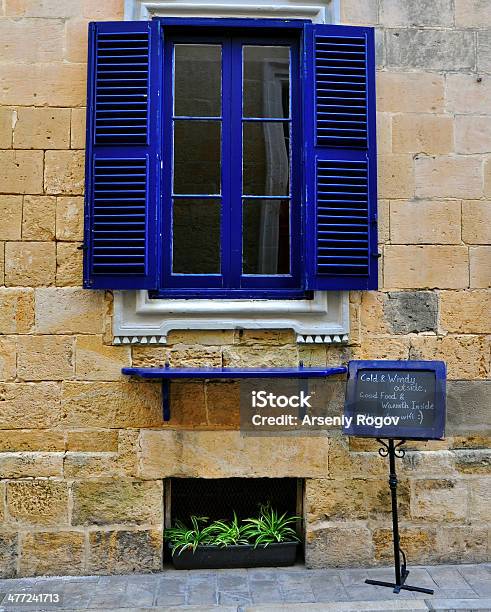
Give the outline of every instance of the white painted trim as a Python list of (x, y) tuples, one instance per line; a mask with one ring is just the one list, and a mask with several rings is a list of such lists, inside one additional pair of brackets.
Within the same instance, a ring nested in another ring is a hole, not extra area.
[(308, 19), (316, 23), (331, 23), (335, 21), (337, 0), (325, 0), (318, 3), (308, 4), (300, 0), (269, 0), (265, 2), (251, 2), (247, 0), (236, 0), (226, 3), (221, 0), (210, 0), (206, 2), (198, 0), (189, 0), (185, 2), (178, 0), (125, 0), (125, 20), (148, 20), (155, 16), (182, 17), (240, 17), (302, 19)]
[(316, 292), (313, 300), (177, 300), (149, 299), (147, 291), (116, 291), (114, 295), (113, 331), (116, 343), (166, 343), (169, 332), (173, 330), (264, 329), (293, 329), (297, 335), (297, 342), (318, 343), (343, 342), (348, 341), (349, 325), (349, 292)]

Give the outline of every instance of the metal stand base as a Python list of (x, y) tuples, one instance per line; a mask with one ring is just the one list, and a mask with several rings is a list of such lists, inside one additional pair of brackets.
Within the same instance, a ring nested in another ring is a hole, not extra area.
[(395, 579), (395, 583), (383, 581), (367, 579), (364, 583), (378, 586), (382, 586), (392, 588), (394, 593), (398, 594), (401, 590), (414, 591), (429, 594), (434, 594), (434, 590), (407, 585), (404, 583), (409, 573), (406, 567), (406, 558), (404, 553), (400, 547), (400, 543), (398, 519), (397, 492), (397, 486), (398, 482), (395, 465), (395, 461), (396, 457), (402, 458), (406, 451), (400, 447), (406, 442), (402, 439), (398, 444), (394, 444), (394, 439), (389, 439), (386, 445), (382, 440), (376, 439), (384, 446), (379, 450), (379, 454), (383, 457), (389, 457), (389, 484), (391, 491), (392, 518), (393, 532), (394, 559)]

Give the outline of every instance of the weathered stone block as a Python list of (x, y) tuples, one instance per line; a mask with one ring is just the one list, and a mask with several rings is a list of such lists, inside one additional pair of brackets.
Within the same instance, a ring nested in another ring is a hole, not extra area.
[(45, 188), (47, 193), (59, 195), (78, 195), (83, 194), (84, 188), (84, 151), (46, 151), (45, 160)]
[(378, 183), (379, 197), (384, 198), (406, 198), (414, 195), (414, 166), (412, 157), (409, 155), (380, 155), (378, 162)]
[(440, 297), (440, 324), (443, 330), (447, 332), (460, 333), (491, 333), (491, 293), (485, 290), (475, 290), (462, 292), (446, 291), (441, 292)]
[(104, 381), (122, 380), (121, 368), (130, 366), (130, 347), (126, 346), (111, 346), (103, 344), (102, 340), (102, 336), (78, 336), (76, 342), (76, 377), (85, 380), (100, 380)]
[(29, 333), (34, 325), (34, 290), (26, 288), (8, 288), (0, 287), (0, 334), (6, 334), (10, 333), (15, 334)]
[(359, 347), (353, 347), (350, 358), (355, 359), (368, 359), (393, 360), (408, 359), (410, 347), (408, 339), (384, 337), (383, 339), (370, 336), (363, 336)]
[(0, 454), (0, 478), (9, 478), (13, 479), (24, 478), (47, 478), (54, 477), (61, 478), (63, 471), (63, 453), (49, 453), (33, 452), (13, 453), (5, 452)]
[(377, 0), (366, 0), (361, 3), (357, 0), (344, 0), (340, 6), (341, 12), (341, 23), (353, 25), (374, 25), (378, 23), (378, 4)]
[(88, 20), (77, 18), (73, 18), (66, 21), (65, 28), (65, 41), (66, 41), (64, 53), (65, 59), (70, 62), (87, 62), (88, 30)]
[(482, 435), (491, 435), (491, 380), (452, 380), (447, 382), (447, 406), (446, 433), (451, 436)]
[(360, 311), (361, 328), (364, 334), (385, 334), (389, 332), (388, 322), (385, 320), (384, 313), (384, 305), (387, 298), (387, 294), (378, 292), (370, 292), (362, 292), (362, 299)]
[(411, 339), (411, 346), (410, 359), (442, 360), (446, 362), (448, 378), (456, 380), (471, 380), (489, 377), (489, 342), (482, 336), (461, 335), (441, 337), (430, 336), (424, 337), (415, 337)]
[(167, 340), (169, 345), (176, 345), (180, 344), (189, 345), (215, 345), (219, 346), (234, 343), (234, 330), (173, 330), (169, 332)]
[(171, 413), (175, 419), (175, 424), (180, 426), (193, 427), (208, 424), (206, 400), (205, 397), (205, 385), (203, 381), (177, 381), (172, 383), (171, 402)]
[(441, 75), (419, 72), (411, 72), (405, 73), (384, 71), (377, 73), (377, 92), (378, 110), (382, 112), (409, 113), (435, 113), (443, 111), (444, 99), (444, 81)]
[(163, 536), (162, 532), (158, 530), (147, 530), (143, 531), (95, 531), (89, 532), (89, 549), (87, 567), (87, 571), (92, 574), (123, 574), (161, 571), (162, 567), (162, 558)]
[[(438, 530), (434, 527), (402, 527), (400, 530), (400, 537), (401, 547), (413, 564), (421, 564), (430, 563), (436, 559), (436, 554), (435, 550), (437, 534)], [(376, 528), (373, 532), (373, 537), (374, 553), (376, 561), (388, 565), (393, 561), (393, 553), (392, 530), (388, 528)]]
[(7, 508), (12, 521), (20, 525), (28, 525), (61, 526), (68, 523), (68, 483), (50, 480), (30, 480), (30, 481), (7, 482)]
[[(444, 201), (412, 200), (414, 201), (391, 201), (390, 206), (390, 222), (391, 244), (461, 244), (461, 201)], [(418, 222), (413, 221), (417, 218)]]
[(86, 123), (86, 108), (75, 108), (71, 110), (71, 135), (70, 148), (75, 149), (85, 149)]
[(438, 153), (442, 154), (452, 152), (454, 148), (453, 127), (453, 118), (444, 115), (416, 114), (407, 114), (395, 115), (392, 120), (392, 149), (394, 153), (427, 153), (425, 154)]
[(43, 189), (43, 151), (14, 151), (6, 150), (0, 152), (0, 181), (3, 193), (22, 194), (28, 193), (35, 194), (42, 193)]
[(288, 344), (292, 344), (296, 342), (293, 330), (283, 329), (273, 330), (275, 329), (239, 329), (231, 332), (234, 334), (233, 343), (237, 344), (253, 346), (262, 345), (275, 345), (273, 346)]
[(377, 137), (377, 150), (379, 154), (388, 154), (392, 153), (392, 114), (386, 113), (378, 112), (376, 117)]
[(10, 337), (0, 336), (0, 381), (14, 380), (16, 376), (16, 341), (15, 337)]
[(387, 53), (386, 57), (387, 65), (399, 68), (408, 69), (433, 70), (472, 70), (475, 65), (475, 40), (472, 32), (449, 30), (409, 29), (399, 29), (388, 32), (386, 36)]
[(137, 481), (122, 479), (117, 481), (110, 479), (100, 479), (73, 483), (72, 489), (73, 501), (72, 524), (77, 525), (132, 524), (160, 524), (163, 519), (163, 488), (162, 481)]
[(24, 533), (21, 540), (20, 565), (19, 575), (24, 576), (51, 575), (77, 575), (83, 573), (84, 567), (85, 538), (83, 533), (72, 531), (62, 531), (58, 532), (48, 532)]
[(18, 340), (17, 375), (23, 381), (61, 380), (73, 377), (74, 372), (73, 353), (73, 338), (66, 336), (21, 336)]
[(11, 578), (16, 577), (17, 571), (17, 560), (18, 538), (18, 533), (0, 533), (0, 575), (4, 578)]
[(382, 0), (380, 8), (380, 20), (384, 27), (405, 26), (413, 28), (416, 26), (448, 26), (452, 27), (454, 23), (453, 4), (452, 0), (412, 0), (410, 3), (405, 0)]
[(381, 480), (387, 477), (387, 466), (381, 461), (377, 452), (369, 453), (358, 453), (350, 451), (347, 438), (333, 438), (330, 439), (329, 462), (329, 476), (334, 479), (343, 481), (347, 478), (362, 479), (370, 479)]
[(60, 399), (60, 388), (58, 384), (53, 382), (43, 382), (39, 383), (0, 383), (0, 429), (47, 428), (59, 424), (61, 412)]
[(478, 563), (487, 561), (488, 557), (487, 546), (487, 531), (485, 527), (467, 525), (463, 526), (453, 525), (449, 526), (445, 525), (441, 525), (437, 530), (436, 537), (436, 547), (434, 551), (434, 561), (442, 563), (453, 563), (457, 564), (468, 563)]
[(81, 288), (68, 287), (66, 288), (41, 288), (36, 290), (35, 314), (36, 318), (36, 332), (47, 334), (71, 333), (88, 334), (99, 334), (103, 332), (104, 296), (102, 291), (89, 291)]
[(487, 116), (473, 116), (464, 115), (455, 117), (455, 151), (462, 154), (485, 153), (491, 152), (491, 117)]
[(462, 240), (468, 244), (480, 244), (489, 245), (491, 242), (491, 201), (473, 200), (462, 202)]
[(402, 461), (403, 465), (400, 472), (404, 471), (406, 477), (421, 478), (425, 477), (430, 478), (434, 478), (436, 473), (441, 478), (457, 477), (458, 473), (455, 467), (455, 455), (452, 451), (446, 450), (433, 450), (429, 451), (407, 451), (405, 456)]
[[(0, 108), (0, 149), (8, 149), (12, 148), (13, 125), (14, 117), (14, 110), (7, 108)], [(0, 207), (1, 205), (1, 197), (0, 199)]]
[(484, 162), (484, 196), (489, 197), (491, 197), (491, 157)]
[(22, 196), (8, 195), (0, 195), (0, 218), (2, 219), (2, 223), (0, 227), (0, 240), (20, 240), (21, 236), (22, 212)]
[(74, 0), (6, 0), (5, 5), (5, 14), (10, 17), (51, 18), (55, 15), (59, 18), (69, 17), (80, 13), (80, 2)]
[(79, 241), (83, 240), (84, 208), (84, 204), (83, 197), (58, 197), (56, 200), (56, 239), (66, 241)]
[[(59, 61), (62, 56), (63, 50), (64, 27), (62, 19), (35, 19), (3, 19), (0, 23), (0, 40), (2, 40), (1, 54), (3, 62), (16, 63), (46, 63)], [(26, 41), (36, 41), (36, 44), (26, 44)]]
[(486, 30), (478, 32), (477, 61), (477, 69), (479, 73), (484, 72), (491, 73), (491, 30)]
[[(37, 64), (25, 64), (21, 63), (3, 64), (0, 76), (0, 105), (7, 105), (69, 107), (83, 106), (86, 102), (86, 64), (82, 63), (77, 64), (57, 62)], [(34, 191), (28, 190), (29, 193), (40, 193), (41, 190)], [(39, 152), (42, 160), (43, 154)]]
[[(70, 139), (70, 109), (62, 108), (40, 108), (18, 107), (17, 112), (17, 120), (15, 124), (13, 141), (15, 149), (65, 149), (69, 147)], [(37, 33), (36, 39), (42, 41), (43, 31)], [(39, 45), (29, 45), (26, 47), (35, 49)], [(22, 38), (19, 42), (26, 48), (25, 42)], [(60, 24), (62, 33), (64, 24)], [(63, 34), (59, 40), (63, 41)]]
[(480, 114), (485, 115), (489, 113), (489, 106), (487, 102), (491, 95), (491, 78), (484, 78), (480, 79), (474, 75), (466, 74), (446, 74), (445, 103), (446, 111), (465, 114)]
[(161, 387), (159, 383), (143, 382), (73, 382), (65, 381), (62, 386), (62, 396), (63, 424), (74, 427), (107, 427), (111, 428), (126, 427), (149, 427), (160, 426), (162, 421)]
[(470, 492), (469, 503), (469, 512), (471, 521), (481, 521), (486, 524), (491, 523), (491, 478), (484, 478), (480, 477), (480, 478), (469, 481), (469, 488)]
[(419, 520), (444, 522), (457, 521), (465, 519), (467, 514), (467, 487), (465, 481), (438, 478), (434, 480), (416, 480), (412, 482), (411, 489), (411, 516)]
[(87, 431), (69, 431), (67, 434), (67, 444), (66, 446), (68, 451), (83, 452), (118, 452), (118, 431), (112, 430), (89, 430)]
[(385, 246), (385, 255), (384, 286), (388, 288), (414, 289), (421, 288), (446, 288), (451, 289), (468, 288), (469, 276), (468, 249), (463, 246), (400, 246)]
[(6, 285), (11, 286), (27, 286), (36, 287), (50, 285), (54, 283), (56, 270), (56, 259), (55, 244), (48, 242), (7, 242), (5, 246), (6, 260)]
[(406, 291), (404, 292), (392, 292), (388, 293), (384, 305), (384, 312), (385, 318), (388, 322), (392, 332), (398, 334), (417, 333), (431, 331), (436, 331), (437, 327), (438, 307), (438, 297), (435, 293), (426, 291)]
[(0, 452), (45, 451), (57, 451), (62, 452), (65, 450), (64, 433), (56, 431), (28, 429), (24, 430), (10, 430), (0, 437)]
[(225, 426), (229, 427), (238, 428), (240, 421), (240, 416), (239, 412), (240, 404), (240, 383), (236, 381), (229, 381), (225, 382), (210, 382), (205, 385), (206, 399), (206, 408), (209, 425)]
[(234, 346), (226, 346), (223, 350), (223, 365), (227, 367), (275, 367), (292, 366), (298, 364), (298, 355), (296, 345), (283, 345), (283, 346), (272, 348), (261, 346), (250, 347)]
[(455, 464), (458, 471), (465, 474), (491, 474), (491, 449), (481, 449), (469, 450), (457, 450), (453, 451), (455, 455)]
[(373, 548), (369, 529), (358, 523), (343, 522), (339, 523), (324, 522), (314, 525), (306, 532), (305, 564), (309, 568), (342, 567), (361, 567), (370, 565), (373, 561)]
[(174, 345), (169, 351), (169, 362), (174, 367), (221, 367), (222, 363), (222, 353), (220, 347), (203, 347), (195, 345)]
[(458, 27), (470, 27), (485, 28), (491, 26), (491, 17), (489, 8), (489, 4), (487, 0), (455, 0), (455, 22)]
[(310, 437), (292, 435), (283, 437), (280, 445), (277, 438), (241, 436), (239, 431), (200, 431), (142, 430), (140, 434), (139, 449), (139, 477), (147, 479), (163, 478), (172, 476), (181, 477), (194, 477), (205, 476), (209, 478), (240, 477), (246, 474), (250, 477), (301, 477), (322, 478), (326, 476), (328, 468), (328, 452), (329, 438), (323, 435)]
[(104, 5), (103, 5), (97, 0), (82, 0), (81, 4), (82, 6), (82, 16), (87, 19), (92, 20), (123, 20), (123, 7), (119, 0), (105, 0)]
[(416, 196), (423, 198), (429, 197), (473, 199), (482, 197), (482, 163), (480, 159), (466, 156), (454, 157), (445, 157), (417, 156), (415, 162)]
[(57, 259), (56, 282), (57, 286), (81, 286), (83, 281), (83, 253), (80, 249), (78, 243), (70, 242), (57, 243), (56, 255)]
[(64, 459), (64, 477), (68, 479), (105, 478), (112, 478), (118, 480), (128, 474), (124, 466), (119, 463), (117, 453), (111, 452), (98, 452), (94, 453), (86, 452), (66, 452)]
[(25, 196), (23, 204), (22, 240), (45, 241), (49, 241), (54, 240), (55, 234), (55, 221), (56, 199), (50, 196)]
[[(387, 484), (387, 479), (375, 480), (366, 480), (362, 478), (358, 479), (347, 478), (343, 480), (311, 479), (306, 479), (304, 501), (307, 523), (330, 520), (364, 520), (382, 518), (386, 518), (391, 511), (390, 490)], [(409, 505), (409, 487), (407, 482), (399, 482), (398, 495), (400, 517), (408, 515)]]
[(478, 247), (472, 247), (469, 249), (470, 263), (470, 288), (487, 288), (491, 287), (491, 246), (480, 246)]

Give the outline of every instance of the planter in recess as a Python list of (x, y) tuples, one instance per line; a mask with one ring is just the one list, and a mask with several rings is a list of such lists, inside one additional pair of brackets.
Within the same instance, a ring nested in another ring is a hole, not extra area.
[(295, 564), (298, 542), (282, 542), (280, 543), (272, 543), (266, 546), (259, 546), (255, 548), (251, 545), (231, 545), (222, 547), (214, 545), (207, 545), (197, 546), (195, 553), (190, 549), (186, 549), (180, 555), (176, 552), (172, 556), (173, 565), (177, 569), (205, 569), (263, 567), (289, 566)]

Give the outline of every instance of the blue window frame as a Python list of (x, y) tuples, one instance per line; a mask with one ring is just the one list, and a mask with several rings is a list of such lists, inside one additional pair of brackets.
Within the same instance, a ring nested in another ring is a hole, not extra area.
[[(89, 24), (89, 40), (84, 257), (84, 286), (93, 289), (148, 289), (153, 297), (232, 298), (283, 298), (304, 296), (313, 290), (377, 288), (375, 96), (374, 32), (371, 28), (319, 25), (299, 20), (247, 19), (191, 19), (157, 18), (149, 22), (105, 22)], [(192, 47), (216, 54), (205, 70), (211, 84), (205, 96), (193, 96), (176, 106), (176, 82), (184, 52)], [(263, 49), (270, 49), (269, 75), (283, 94), (256, 96), (260, 104), (250, 108), (249, 77), (243, 78), (245, 56), (247, 69), (259, 63)], [(258, 170), (266, 159), (272, 172)], [(284, 49), (288, 49), (289, 67), (285, 72)], [(275, 53), (283, 54), (283, 61), (274, 62)], [(284, 95), (288, 80), (290, 96)]]
[[(156, 297), (186, 297), (193, 288), (200, 297), (297, 297), (305, 294), (301, 282), (301, 189), (302, 181), (301, 158), (300, 53), (298, 34), (260, 36), (249, 30), (241, 29), (231, 35), (229, 30), (205, 35), (199, 30), (191, 34), (168, 32), (164, 44), (162, 234), (164, 238), (162, 256), (162, 283)], [(199, 90), (197, 68), (204, 66), (210, 90)], [(263, 163), (256, 161), (264, 151)]]

